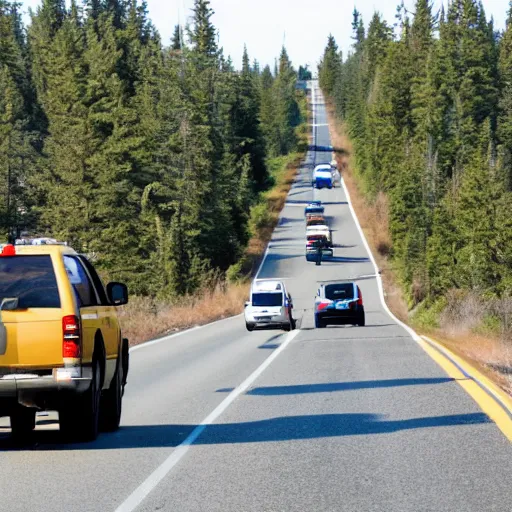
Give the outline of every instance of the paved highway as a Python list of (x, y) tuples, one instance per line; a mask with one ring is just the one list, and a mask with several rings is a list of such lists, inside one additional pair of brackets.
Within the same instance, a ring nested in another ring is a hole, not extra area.
[[(511, 511), (512, 448), (509, 442), (463, 389), (440, 368), (384, 310), (379, 299), (374, 270), (348, 206), (343, 189), (312, 191), (309, 165), (330, 160), (330, 153), (320, 149), (330, 145), (325, 109), (318, 89), (314, 97), (316, 151), (311, 151), (291, 191), (259, 276), (285, 279), (294, 299), (299, 330), (289, 334), (273, 331), (247, 333), (241, 316), (132, 350), (129, 382), (125, 396), (122, 427), (116, 434), (102, 434), (94, 444), (61, 444), (54, 415), (40, 418), (34, 445), (15, 450), (0, 433), (0, 511), (177, 511), (181, 512), (318, 511), (437, 511)], [(313, 327), (312, 304), (320, 281), (355, 278), (364, 295), (367, 324), (365, 328), (346, 326), (317, 329)], [(332, 224), (335, 247), (335, 259), (319, 266), (305, 262), (303, 204), (310, 199), (321, 199)]]

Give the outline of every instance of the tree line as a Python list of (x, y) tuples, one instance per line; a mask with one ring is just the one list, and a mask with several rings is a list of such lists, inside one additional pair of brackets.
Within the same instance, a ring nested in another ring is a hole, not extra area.
[(240, 257), (249, 238), (249, 209), (260, 193), (271, 185), (267, 164), (268, 158), (286, 154), (296, 148), (295, 127), (301, 122), (295, 87), (297, 77), (284, 46), (273, 70), (251, 62), (245, 49), (241, 71), (236, 70), (231, 60), (217, 44), (217, 32), (211, 21), (213, 11), (208, 0), (194, 0), (191, 26), (176, 26), (170, 47), (165, 47), (149, 18), (146, 2), (134, 0), (72, 0), (69, 10), (64, 0), (44, 0), (32, 15), (28, 28), (23, 25), (18, 2), (0, 0), (0, 230), (5, 238), (18, 236), (24, 231), (53, 236), (67, 241), (76, 249), (90, 254), (109, 277), (127, 281), (132, 291), (142, 294), (179, 295), (193, 292), (208, 272), (224, 271)]
[(344, 60), (334, 38), (330, 35), (319, 69), (319, 80), (324, 92), (333, 100), (338, 116), (345, 120), (354, 144), (357, 172), (371, 198), (383, 192), (389, 199), (389, 217), (392, 240), (392, 258), (408, 293), (411, 308), (417, 304), (432, 304), (450, 290), (470, 290), (484, 297), (503, 297), (512, 291), (512, 4), (509, 12), (505, 31), (499, 34), (486, 16), (482, 3), (474, 0), (453, 0), (447, 9), (434, 13), (430, 0), (417, 0), (413, 14), (399, 6), (395, 25), (391, 26), (376, 12), (366, 29), (359, 11), (353, 10), (353, 48)]

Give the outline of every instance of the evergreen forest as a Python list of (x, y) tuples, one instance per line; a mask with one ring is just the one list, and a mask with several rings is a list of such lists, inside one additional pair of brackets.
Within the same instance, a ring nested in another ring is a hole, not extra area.
[(342, 55), (333, 36), (329, 37), (319, 69), (320, 86), (333, 103), (337, 116), (345, 123), (354, 146), (357, 176), (370, 199), (385, 194), (389, 204), (389, 221), (392, 243), (390, 250), (393, 264), (406, 290), (409, 306), (444, 307), (450, 294), (473, 294), (484, 302), (510, 297), (512, 289), (512, 2), (507, 18), (506, 31), (496, 32), (493, 20), (487, 17), (481, 2), (474, 0), (452, 0), (446, 10), (434, 11), (431, 0), (417, 0), (411, 13), (402, 4), (397, 10), (396, 21), (392, 26), (375, 12), (367, 27), (357, 9), (353, 14), (353, 45), (348, 55)]
[(134, 0), (73, 0), (68, 8), (64, 0), (43, 0), (24, 27), (17, 1), (0, 0), (0, 230), (3, 242), (26, 233), (65, 240), (77, 250), (89, 254), (108, 278), (127, 282), (131, 292), (142, 295), (174, 297), (194, 292), (208, 273), (222, 274), (241, 258), (250, 236), (250, 211), (260, 195), (273, 184), (268, 162), (297, 148), (296, 126), (301, 123), (300, 94), (296, 89), (297, 76), (284, 47), (273, 69), (261, 66), (244, 51), (243, 62), (237, 67), (218, 45), (217, 31), (212, 22), (213, 9), (208, 0), (195, 0), (190, 26), (176, 26), (170, 46), (164, 45), (149, 18), (146, 2)]

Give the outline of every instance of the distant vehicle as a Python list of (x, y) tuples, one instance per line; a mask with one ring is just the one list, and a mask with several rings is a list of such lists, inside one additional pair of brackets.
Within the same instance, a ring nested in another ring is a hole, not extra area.
[(279, 328), (288, 331), (295, 329), (295, 321), (292, 314), (293, 306), (292, 298), (288, 292), (283, 281), (275, 280), (255, 280), (251, 286), (250, 299), (245, 305), (244, 313), (247, 330)]
[(359, 286), (353, 282), (341, 282), (339, 283), (322, 284), (318, 289), (314, 307), (315, 323), (315, 327), (319, 328), (323, 328), (330, 324), (338, 324), (342, 323), (363, 326), (365, 325), (365, 314), (362, 295)]
[(306, 217), (311, 214), (315, 214), (316, 215), (321, 214), (323, 215), (325, 209), (323, 205), (322, 205), (320, 201), (312, 201), (307, 204), (305, 208), (305, 212), (304, 212)]
[(333, 184), (332, 168), (330, 164), (321, 164), (316, 166), (313, 172), (312, 181), (312, 186), (319, 189), (326, 187), (330, 189), (332, 188)]
[(306, 229), (306, 236), (308, 237), (314, 235), (325, 235), (327, 239), (327, 247), (332, 247), (333, 244), (332, 239), (332, 232), (327, 224), (318, 225), (308, 226)]
[(45, 243), (5, 245), (0, 255), (0, 416), (10, 416), (12, 435), (19, 438), (29, 435), (35, 426), (36, 410), (58, 410), (60, 429), (66, 436), (79, 440), (94, 440), (98, 434), (99, 424), (105, 430), (113, 431), (119, 427), (122, 401), (129, 363), (128, 341), (122, 337), (115, 307), (128, 303), (127, 287), (120, 283), (109, 283), (105, 289), (92, 264), (84, 257), (65, 245), (45, 239)]
[(306, 222), (306, 227), (318, 225), (325, 225), (327, 224), (325, 219), (322, 215), (318, 215), (312, 214), (307, 217)]
[(306, 242), (306, 260), (311, 262), (312, 261), (316, 262), (318, 258), (318, 253), (319, 245), (322, 253), (322, 259), (327, 258), (333, 258), (333, 250), (330, 246), (329, 240), (325, 233), (316, 233), (307, 235)]

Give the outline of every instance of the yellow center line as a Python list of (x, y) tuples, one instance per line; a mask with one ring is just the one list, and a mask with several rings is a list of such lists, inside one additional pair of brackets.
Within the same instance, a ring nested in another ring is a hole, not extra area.
[(469, 394), (482, 410), (486, 414), (492, 419), (508, 440), (512, 442), (512, 398), (466, 361), (456, 355), (430, 338), (423, 337), (418, 342), (428, 355), (444, 369), (447, 374), (451, 377)]

